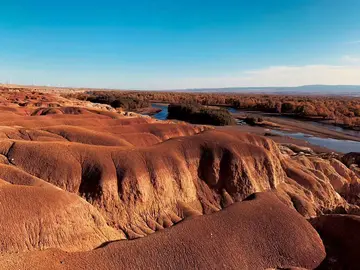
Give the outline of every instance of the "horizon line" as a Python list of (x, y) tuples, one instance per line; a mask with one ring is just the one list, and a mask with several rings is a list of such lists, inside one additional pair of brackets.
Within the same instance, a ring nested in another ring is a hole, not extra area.
[(294, 86), (233, 86), (215, 87), (185, 88), (151, 89), (126, 88), (119, 88), (97, 87), (75, 86), (57, 86), (47, 85), (25, 84), (3, 83), (0, 82), (0, 87), (10, 87), (8, 88), (25, 87), (53, 88), (62, 89), (80, 89), (87, 90), (85, 89), (102, 90), (107, 90), (130, 91), (169, 91), (190, 90), (194, 90), (231, 89), (253, 89), (288, 88), (314, 87), (322, 86), (323, 87), (360, 87), (360, 85), (346, 84), (309, 84)]

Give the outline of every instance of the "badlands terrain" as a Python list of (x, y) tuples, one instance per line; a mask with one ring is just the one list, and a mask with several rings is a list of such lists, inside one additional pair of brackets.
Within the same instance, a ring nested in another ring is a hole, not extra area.
[(242, 131), (241, 127), (233, 126), (218, 128), (175, 121), (162, 121), (105, 105), (64, 97), (60, 91), (41, 89), (2, 87), (0, 98), (0, 269), (359, 269), (360, 217), (360, 184), (360, 155), (315, 152), (300, 146), (278, 143), (267, 137)]

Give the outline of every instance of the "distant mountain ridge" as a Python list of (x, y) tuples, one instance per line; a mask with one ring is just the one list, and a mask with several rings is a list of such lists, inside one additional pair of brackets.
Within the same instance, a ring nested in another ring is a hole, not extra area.
[(242, 93), (246, 94), (250, 93), (257, 94), (268, 94), (291, 95), (326, 95), (347, 96), (360, 97), (360, 85), (307, 85), (292, 87), (281, 86), (277, 87), (234, 87), (212, 88), (199, 88), (177, 89), (165, 89), (161, 90), (155, 89), (142, 89), (98, 88), (84, 87), (64, 86), (60, 87), (56, 86), (44, 86), (8, 84), (2, 84), (0, 81), (0, 87), (7, 88), (29, 88), (31, 89), (35, 88), (44, 91), (48, 90), (53, 91), (61, 90), (62, 91), (94, 91), (98, 90), (121, 91), (151, 91), (174, 92), (182, 92), (205, 93)]
[(258, 93), (281, 94), (295, 94), (318, 95), (325, 95), (359, 96), (360, 98), (360, 85), (303, 85), (305, 86), (289, 87), (239, 87), (217, 88), (205, 88), (183, 89), (170, 90), (168, 91), (187, 92), (198, 92), (203, 93), (207, 92), (214, 93), (220, 92), (227, 93)]

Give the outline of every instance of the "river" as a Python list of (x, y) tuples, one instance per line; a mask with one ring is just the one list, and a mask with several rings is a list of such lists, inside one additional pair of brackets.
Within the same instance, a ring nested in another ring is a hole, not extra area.
[(154, 108), (161, 109), (161, 111), (153, 115), (154, 118), (160, 120), (166, 120), (168, 115), (168, 107), (167, 105), (159, 104), (152, 104), (150, 105)]
[(278, 135), (291, 137), (292, 138), (304, 140), (314, 145), (316, 145), (327, 148), (333, 150), (337, 152), (345, 153), (352, 152), (360, 152), (360, 142), (358, 141), (345, 140), (341, 140), (330, 138), (324, 138), (313, 136), (308, 134), (300, 133), (295, 133), (287, 132), (276, 130), (271, 130), (271, 133)]
[[(341, 140), (329, 138), (324, 138), (313, 136), (309, 134), (303, 133), (297, 133), (287, 132), (276, 130), (271, 130), (271, 133), (278, 135), (291, 137), (292, 138), (304, 140), (312, 144), (327, 148), (337, 152), (345, 153), (352, 152), (360, 152), (360, 142), (356, 141), (346, 140)], [(356, 136), (360, 136), (360, 132), (358, 131), (347, 130), (340, 127), (332, 126), (332, 125), (315, 122), (306, 122), (315, 125), (313, 126), (318, 126), (346, 134)], [(166, 105), (155, 103), (157, 104), (152, 104), (152, 107), (157, 108), (163, 110), (152, 116), (155, 118), (161, 120), (166, 120), (168, 115), (168, 106)], [(232, 108), (228, 108), (230, 113), (245, 113)]]

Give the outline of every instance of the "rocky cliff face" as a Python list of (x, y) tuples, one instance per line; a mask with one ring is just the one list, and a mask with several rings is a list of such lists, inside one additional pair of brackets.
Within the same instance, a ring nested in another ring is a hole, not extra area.
[[(1, 143), (2, 153), (12, 165), (29, 174), (70, 192), (80, 195), (95, 206), (112, 226), (123, 231), (127, 238), (132, 238), (146, 235), (154, 231), (154, 223), (156, 228), (169, 226), (184, 218), (186, 212), (206, 214), (215, 212), (236, 201), (241, 201), (253, 193), (270, 190), (278, 193), (279, 197), (306, 217), (310, 217), (334, 211), (339, 208), (345, 209), (349, 206), (346, 200), (349, 185), (359, 181), (356, 175), (344, 165), (335, 159), (327, 160), (316, 157), (297, 156), (291, 157), (281, 154), (277, 145), (269, 139), (242, 133), (234, 129), (227, 130), (209, 130), (197, 135), (178, 137), (147, 147), (134, 148), (130, 145), (114, 146), (103, 146), (107, 142), (102, 135), (98, 138), (92, 132), (82, 133), (82, 141), (92, 140), (91, 144), (60, 140), (48, 141), (8, 140)], [(73, 128), (62, 127), (68, 134), (69, 139), (72, 135)], [(102, 145), (93, 145), (98, 139)], [(345, 199), (339, 195), (344, 194)]]

